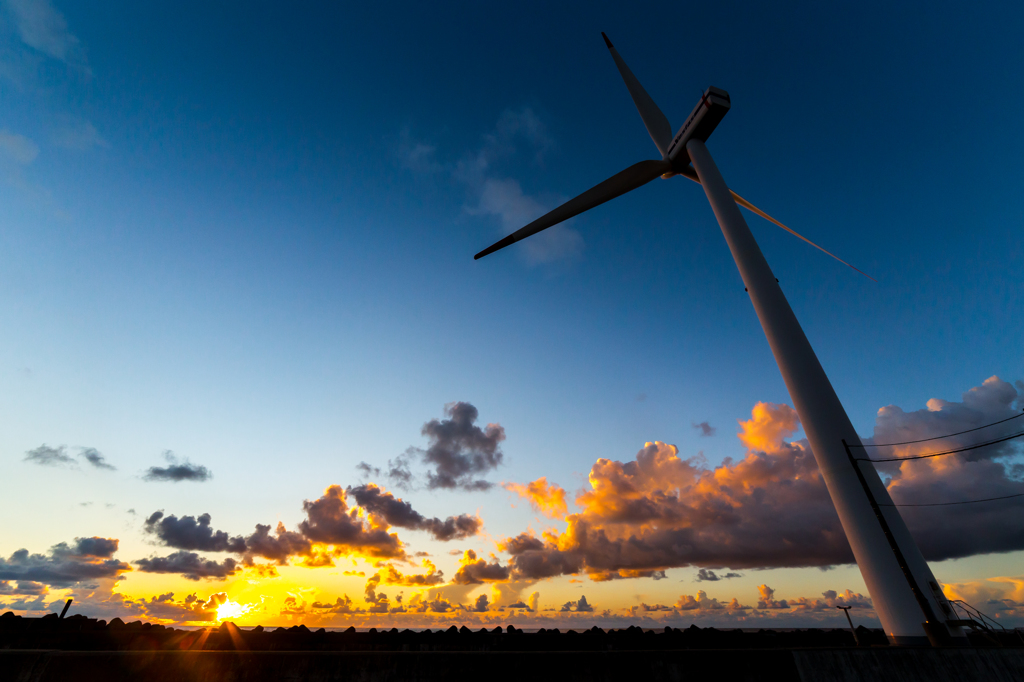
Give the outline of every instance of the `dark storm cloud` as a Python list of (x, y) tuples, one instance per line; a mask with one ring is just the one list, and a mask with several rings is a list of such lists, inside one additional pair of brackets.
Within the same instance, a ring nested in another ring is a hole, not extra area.
[(171, 451), (165, 451), (164, 456), (168, 463), (167, 467), (150, 467), (143, 476), (144, 481), (169, 481), (173, 482), (186, 481), (193, 481), (202, 482), (212, 478), (212, 473), (204, 466), (192, 464), (186, 459), (180, 462)]
[(456, 402), (448, 404), (445, 408), (446, 419), (429, 421), (422, 427), (422, 433), (429, 438), (429, 446), (422, 454), (423, 459), (434, 469), (428, 473), (428, 488), (482, 490), (489, 488), (494, 484), (475, 477), (497, 468), (502, 462), (503, 455), (498, 445), (505, 439), (504, 429), (498, 424), (489, 424), (482, 429), (474, 423), (478, 417), (478, 409), (469, 403)]
[(83, 448), (79, 454), (82, 457), (91, 465), (96, 468), (110, 470), (114, 470), (117, 468), (106, 462), (105, 458), (96, 448)]
[(67, 454), (65, 446), (51, 447), (44, 444), (37, 448), (27, 451), (23, 460), (29, 462), (45, 466), (76, 466), (76, 460)]
[(699, 431), (701, 437), (710, 437), (716, 434), (717, 429), (711, 426), (706, 420), (700, 423), (692, 423), (693, 428)]
[(77, 538), (74, 547), (62, 542), (52, 547), (47, 554), (31, 554), (25, 549), (16, 550), (8, 559), (0, 559), (0, 580), (17, 580), (20, 584), (24, 581), (36, 582), (59, 588), (69, 587), (81, 582), (117, 577), (131, 568), (126, 563), (109, 558), (117, 548), (118, 540), (103, 538)]
[(213, 552), (230, 552), (240, 554), (246, 552), (246, 541), (241, 537), (229, 537), (225, 531), (214, 531), (211, 526), (211, 517), (207, 512), (198, 517), (186, 516), (179, 518), (173, 515), (165, 516), (162, 511), (157, 511), (148, 517), (144, 524), (145, 531), (155, 535), (166, 545), (177, 549)]
[(140, 571), (150, 573), (171, 573), (180, 574), (189, 580), (199, 580), (205, 578), (211, 578), (221, 580), (237, 572), (240, 568), (238, 562), (231, 558), (226, 558), (222, 562), (206, 559), (195, 553), (184, 551), (179, 551), (165, 557), (156, 557), (140, 559), (133, 562), (138, 566)]
[(433, 535), (435, 539), (442, 541), (467, 538), (477, 534), (483, 524), (479, 518), (465, 514), (447, 518), (443, 521), (437, 518), (426, 518), (412, 508), (411, 504), (396, 497), (391, 493), (384, 490), (373, 484), (365, 484), (360, 486), (347, 488), (347, 493), (353, 497), (357, 504), (370, 513), (381, 516), (391, 525), (396, 527), (427, 531)]

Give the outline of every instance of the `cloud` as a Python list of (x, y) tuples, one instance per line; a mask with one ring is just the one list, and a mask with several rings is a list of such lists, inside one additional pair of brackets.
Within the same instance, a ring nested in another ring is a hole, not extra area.
[(465, 402), (455, 402), (447, 404), (444, 411), (448, 419), (435, 419), (428, 422), (422, 427), (422, 434), (429, 438), (429, 446), (422, 454), (423, 460), (434, 469), (428, 473), (428, 489), (446, 489), (485, 490), (491, 487), (492, 483), (474, 477), (494, 469), (501, 464), (503, 457), (499, 445), (505, 438), (505, 433), (500, 424), (489, 424), (483, 429), (475, 425), (478, 415), (477, 407)]
[(85, 581), (94, 581), (105, 578), (118, 578), (130, 569), (129, 565), (111, 557), (118, 547), (118, 539), (93, 537), (89, 538), (76, 538), (74, 547), (62, 542), (52, 547), (47, 554), (31, 554), (25, 549), (19, 549), (6, 559), (0, 558), (0, 580), (13, 580), (35, 582), (58, 588), (70, 587)]
[(407, 586), (414, 587), (426, 587), (444, 584), (443, 572), (437, 570), (435, 565), (427, 559), (421, 563), (428, 571), (422, 574), (403, 574), (389, 564), (385, 565), (382, 570), (376, 573), (368, 579), (368, 583)]
[(710, 569), (702, 568), (698, 572), (694, 580), (698, 582), (707, 581), (719, 581), (725, 579), (729, 579), (738, 577), (742, 577), (742, 575), (731, 571), (721, 575), (716, 574), (716, 572)]
[[(509, 234), (547, 213), (562, 202), (560, 197), (554, 201), (544, 201), (526, 194), (517, 180), (504, 178), (485, 178), (477, 188), (477, 204), (466, 209), (470, 215), (494, 216), (499, 218), (502, 236)], [(534, 235), (519, 245), (529, 262), (536, 264), (546, 263), (575, 256), (582, 252), (583, 240), (579, 232), (563, 224), (559, 224)]]
[(210, 525), (211, 517), (207, 512), (198, 517), (186, 516), (179, 518), (173, 515), (167, 516), (161, 511), (156, 511), (144, 521), (144, 530), (157, 536), (163, 544), (177, 549), (213, 552), (231, 552), (241, 554), (247, 549), (245, 540), (240, 536), (232, 538), (224, 531), (214, 531)]
[[(918, 505), (991, 498), (1024, 493), (1022, 443), (1019, 439), (953, 455), (878, 465), (880, 473), (888, 479), (888, 490), (895, 504)], [(1016, 520), (1024, 515), (1024, 497), (983, 503), (943, 506), (901, 507), (900, 511), (926, 558), (933, 561), (985, 553), (1024, 550), (1024, 527)], [(991, 377), (982, 384), (963, 393), (961, 403), (932, 398), (924, 409), (908, 412), (892, 405), (879, 409), (873, 437), (865, 442), (888, 443), (918, 440), (972, 429), (1020, 414), (1018, 406), (1024, 394), (997, 377)], [(959, 448), (1018, 432), (1024, 427), (1024, 417), (997, 426), (957, 436), (902, 446), (866, 448), (863, 453), (872, 458), (904, 457)]]
[(78, 39), (69, 32), (66, 18), (47, 0), (4, 0), (4, 5), (13, 18), (22, 41), (27, 45), (50, 57), (71, 64), (85, 64)]
[(44, 444), (34, 449), (27, 451), (23, 460), (29, 462), (45, 466), (76, 466), (75, 460), (67, 454), (65, 445), (54, 448)]
[(460, 562), (460, 566), (452, 581), (453, 583), (462, 585), (477, 584), (488, 582), (506, 581), (510, 578), (509, 567), (500, 565), (497, 559), (493, 557), (491, 562), (487, 562), (485, 559), (479, 558), (474, 550), (466, 550)]
[(187, 595), (184, 600), (174, 601), (174, 593), (168, 593), (150, 598), (148, 602), (144, 599), (138, 602), (147, 615), (163, 619), (168, 619), (178, 622), (200, 621), (207, 622), (217, 620), (217, 611), (220, 606), (228, 601), (228, 595), (223, 592), (211, 594), (207, 599), (202, 599), (194, 593)]
[(489, 598), (487, 594), (480, 594), (469, 609), (471, 612), (480, 613), (484, 613), (490, 610)]
[(99, 451), (94, 448), (82, 448), (79, 456), (83, 458), (95, 468), (110, 470), (114, 470), (117, 468), (105, 461), (105, 458)]
[(212, 473), (204, 466), (191, 464), (187, 459), (179, 462), (174, 453), (168, 450), (164, 452), (164, 457), (168, 463), (168, 467), (150, 467), (143, 476), (143, 480), (150, 481), (169, 481), (173, 482), (186, 481), (192, 481), (203, 482), (212, 478)]
[[(77, 469), (78, 464), (76, 459), (68, 454), (66, 446), (51, 447), (45, 444), (27, 452), (22, 460), (45, 466), (64, 466)], [(94, 448), (80, 448), (78, 457), (82, 458), (95, 468), (109, 470), (116, 470), (114, 466), (108, 463), (100, 452)]]
[(110, 558), (117, 551), (119, 544), (118, 539), (97, 537), (76, 538), (74, 551), (74, 555), (78, 556), (104, 558)]
[(741, 605), (739, 601), (734, 597), (729, 603), (722, 603), (718, 599), (709, 597), (703, 590), (699, 590), (695, 596), (689, 595), (681, 595), (677, 601), (674, 608), (680, 611), (718, 611), (727, 609), (732, 610), (743, 610), (748, 609), (751, 607)]
[(282, 522), (278, 522), (274, 536), (270, 535), (270, 525), (257, 524), (255, 532), (245, 539), (246, 550), (250, 556), (258, 556), (275, 561), (282, 565), (288, 562), (289, 557), (298, 555), (309, 556), (312, 552), (312, 543), (301, 533), (287, 530)]
[(389, 524), (396, 527), (427, 531), (436, 539), (442, 541), (467, 538), (476, 535), (482, 526), (482, 520), (477, 517), (464, 514), (447, 518), (443, 521), (437, 518), (427, 519), (413, 509), (410, 504), (377, 486), (371, 483), (347, 488), (347, 494), (353, 497), (358, 505), (369, 513), (379, 515)]
[(16, 582), (5, 580), (0, 580), (0, 595), (6, 596), (9, 595), (32, 596), (37, 596), (46, 594), (49, 590), (48, 586), (42, 583), (28, 580), (24, 580)]
[(90, 121), (76, 121), (67, 123), (53, 132), (52, 141), (55, 146), (76, 151), (85, 151), (92, 148), (109, 145)]
[(24, 166), (33, 162), (38, 155), (39, 149), (37, 145), (29, 139), (25, 137), (11, 132), (5, 129), (0, 129), (0, 156), (18, 165)]
[(316, 601), (311, 605), (312, 609), (323, 614), (336, 614), (349, 615), (366, 613), (365, 609), (355, 606), (348, 594), (338, 597), (334, 603), (323, 603)]
[(763, 583), (758, 588), (760, 597), (756, 609), (768, 610), (825, 611), (834, 609), (838, 606), (848, 606), (855, 609), (873, 609), (871, 599), (859, 593), (847, 589), (842, 594), (830, 589), (822, 593), (822, 599), (816, 598), (799, 597), (787, 600), (776, 600), (774, 596), (775, 590)]
[(313, 501), (306, 500), (303, 505), (308, 518), (299, 524), (300, 532), (309, 540), (335, 546), (336, 551), (343, 554), (355, 552), (377, 558), (404, 558), (405, 554), (397, 534), (388, 533), (386, 527), (373, 526), (364, 521), (358, 514), (358, 509), (348, 507), (345, 490), (336, 484), (328, 487), (320, 498)]
[(593, 612), (594, 610), (593, 606), (587, 602), (586, 596), (581, 595), (580, 599), (576, 601), (569, 601), (562, 605), (559, 610), (562, 612)]
[(410, 468), (410, 464), (416, 458), (418, 450), (411, 448), (393, 460), (388, 460), (386, 470), (373, 466), (364, 461), (360, 462), (356, 467), (365, 477), (384, 477), (397, 487), (404, 489), (411, 489), (415, 483), (415, 477)]
[(546, 477), (542, 477), (525, 485), (513, 483), (503, 483), (502, 485), (505, 489), (515, 493), (528, 500), (532, 508), (550, 518), (563, 518), (567, 512), (567, 507), (565, 499), (565, 490), (556, 484), (548, 484)]
[(193, 552), (179, 551), (165, 557), (157, 557), (145, 558), (134, 561), (140, 571), (148, 573), (172, 573), (179, 574), (191, 580), (197, 580), (208, 578), (222, 580), (240, 570), (238, 562), (231, 558), (225, 558), (222, 562), (206, 559)]
[[(337, 485), (329, 486), (320, 498), (302, 503), (307, 517), (299, 525), (299, 531), (289, 531), (280, 521), (273, 531), (270, 525), (256, 524), (254, 532), (247, 537), (230, 535), (212, 527), (210, 515), (186, 516), (165, 515), (163, 511), (153, 512), (144, 522), (144, 531), (157, 537), (162, 544), (176, 549), (209, 552), (228, 552), (241, 555), (245, 566), (260, 566), (252, 561), (257, 557), (269, 559), (285, 566), (292, 558), (301, 557), (305, 567), (333, 566), (335, 557), (354, 554), (373, 559), (406, 559), (405, 549), (397, 534), (388, 531), (391, 526), (425, 530), (438, 540), (444, 540), (469, 537), (479, 532), (482, 521), (475, 516), (461, 515), (442, 520), (425, 518), (405, 502), (372, 483), (346, 490)], [(427, 583), (414, 575), (407, 584), (434, 584), (442, 582), (428, 561), (423, 565), (431, 567), (431, 576)], [(195, 560), (178, 551), (173, 556), (175, 565), (183, 562), (189, 571)], [(148, 560), (147, 566), (160, 568), (170, 565), (166, 561)], [(356, 506), (349, 506), (349, 495), (357, 502)], [(415, 556), (429, 556), (421, 551)]]
[(385, 470), (361, 461), (356, 468), (365, 476), (383, 476), (398, 488), (413, 488), (417, 478), (410, 468), (414, 462), (421, 461), (431, 467), (427, 474), (427, 489), (482, 491), (491, 488), (493, 483), (476, 477), (498, 467), (504, 458), (498, 444), (506, 438), (501, 424), (488, 424), (483, 429), (473, 423), (478, 419), (478, 408), (467, 402), (453, 402), (445, 405), (444, 412), (447, 419), (434, 419), (424, 424), (420, 432), (428, 438), (429, 444), (426, 449), (412, 447), (388, 463)]
[[(1020, 626), (1024, 625), (1024, 576), (994, 576), (983, 580), (943, 584), (943, 590), (949, 600), (959, 600), (970, 604), (1006, 627)], [(958, 608), (958, 604), (954, 603), (954, 608)]]
[[(483, 136), (482, 144), (477, 150), (464, 156), (454, 165), (437, 161), (437, 146), (411, 140), (407, 130), (403, 132), (398, 150), (404, 166), (419, 174), (446, 173), (467, 189), (468, 200), (464, 210), (468, 215), (497, 218), (498, 228), (493, 233), (495, 237), (504, 236), (522, 227), (564, 202), (565, 196), (534, 196), (524, 191), (519, 181), (497, 170), (504, 161), (520, 157), (524, 148), (530, 154), (533, 166), (539, 166), (548, 152), (555, 146), (542, 121), (528, 106), (504, 111), (500, 116), (493, 132)], [(575, 257), (582, 251), (583, 239), (577, 231), (563, 223), (535, 235), (518, 246), (516, 250), (532, 265)]]
[(716, 428), (711, 426), (706, 420), (702, 422), (692, 424), (693, 428), (699, 431), (701, 437), (709, 437), (714, 436), (717, 430)]
[[(590, 487), (575, 498), (581, 513), (568, 515), (566, 531), (549, 533), (541, 540), (527, 533), (503, 542), (501, 548), (511, 554), (512, 577), (530, 579), (585, 572), (594, 580), (648, 576), (672, 567), (697, 566), (707, 569), (818, 566), (852, 563), (853, 557), (807, 441), (786, 442), (799, 427), (797, 414), (790, 406), (758, 403), (738, 435), (747, 448), (746, 457), (709, 469), (701, 456), (681, 459), (675, 446), (648, 442), (632, 462), (599, 459), (589, 472)], [(1016, 445), (1012, 443), (974, 456), (937, 458), (900, 463), (889, 471), (889, 488), (896, 503), (919, 503), (974, 499), (1024, 492), (1017, 468)], [(1024, 498), (988, 504), (900, 509), (928, 560), (1024, 549), (1024, 527), (1015, 521), (1024, 509)], [(1010, 415), (1019, 396), (1011, 385), (994, 377), (964, 394), (964, 402), (930, 401), (927, 410), (910, 413), (891, 407), (880, 410), (876, 442), (940, 435), (988, 423)], [(922, 446), (934, 449), (949, 445), (935, 442)]]

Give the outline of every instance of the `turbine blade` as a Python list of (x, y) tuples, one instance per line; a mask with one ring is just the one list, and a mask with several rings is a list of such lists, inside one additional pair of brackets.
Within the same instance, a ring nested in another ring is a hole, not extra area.
[(633, 165), (562, 205), (475, 255), (473, 259), (479, 259), (523, 239), (564, 221), (643, 185), (671, 170), (671, 163), (664, 160), (646, 160)]
[(664, 158), (667, 158), (669, 148), (673, 138), (672, 128), (667, 118), (650, 97), (630, 70), (605, 33), (601, 32), (604, 40), (639, 112), (646, 127), (652, 139)]
[[(877, 283), (877, 280), (826, 250), (775, 219), (743, 198), (731, 189), (730, 192), (736, 203), (750, 210), (761, 217), (771, 222), (852, 269)], [(700, 184), (700, 180), (692, 166), (688, 166), (677, 173), (686, 177)]]

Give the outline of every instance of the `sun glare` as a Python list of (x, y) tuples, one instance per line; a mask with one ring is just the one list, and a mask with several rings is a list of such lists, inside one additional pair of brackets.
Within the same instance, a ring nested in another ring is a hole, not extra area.
[(243, 605), (233, 601), (227, 600), (217, 608), (217, 618), (221, 621), (239, 617), (251, 610), (252, 605)]

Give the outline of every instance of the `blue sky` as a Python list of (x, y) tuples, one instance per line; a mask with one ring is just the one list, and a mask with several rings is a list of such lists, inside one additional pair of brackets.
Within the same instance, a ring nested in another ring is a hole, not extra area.
[[(379, 464), (425, 442), (419, 428), (452, 401), (468, 401), (506, 430), (505, 463), (492, 480), (528, 481), (544, 475), (574, 492), (596, 458), (629, 459), (648, 441), (675, 443), (686, 457), (702, 451), (712, 464), (744, 453), (733, 436), (756, 402), (790, 402), (703, 191), (685, 179), (658, 181), (578, 218), (544, 244), (520, 244), (476, 263), (471, 255), (538, 214), (641, 159), (657, 156), (600, 38), (603, 29), (676, 127), (709, 84), (729, 90), (734, 107), (707, 144), (731, 188), (879, 281), (871, 282), (749, 213), (747, 219), (857, 428), (870, 436), (878, 408), (891, 404), (918, 411), (930, 397), (953, 400), (994, 374), (1010, 382), (1023, 378), (1021, 203), (1024, 10), (1011, 4), (706, 5), (534, 4), (345, 6), (341, 4), (209, 3), (18, 3), (3, 6), (0, 99), (0, 366), (6, 388), (0, 400), (5, 519), (48, 500), (0, 549), (42, 548), (79, 534), (116, 533), (128, 507), (212, 514), (220, 526), (243, 529), (277, 515), (290, 520), (329, 483), (355, 484), (360, 460)], [(416, 508), (438, 516), (477, 509), (495, 538), (523, 529), (501, 489), (456, 498), (421, 490)], [(37, 471), (20, 458), (39, 444), (98, 447), (118, 474)], [(202, 486), (153, 486), (137, 479), (168, 450), (212, 469), (215, 479)], [(705, 420), (718, 430), (708, 439), (692, 426)]]

